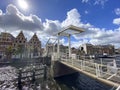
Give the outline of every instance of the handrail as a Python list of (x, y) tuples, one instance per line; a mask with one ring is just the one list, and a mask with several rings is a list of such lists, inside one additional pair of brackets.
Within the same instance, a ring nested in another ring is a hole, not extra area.
[(120, 78), (120, 74), (117, 73), (120, 72), (118, 69), (118, 68), (115, 67), (102, 64), (100, 64), (88, 61), (83, 60), (79, 60), (65, 59), (61, 59), (61, 61), (65, 62), (70, 65), (72, 65), (72, 66), (85, 71), (86, 72), (96, 75), (99, 79), (100, 78), (110, 81), (111, 81), (117, 84), (117, 85), (120, 84), (120, 80), (119, 82)]

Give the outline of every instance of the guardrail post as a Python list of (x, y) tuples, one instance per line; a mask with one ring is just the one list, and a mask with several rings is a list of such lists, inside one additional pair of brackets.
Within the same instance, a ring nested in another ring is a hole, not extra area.
[(97, 69), (97, 64), (95, 62), (95, 65), (96, 75), (98, 78), (98, 69), (97, 71), (98, 67)]
[(100, 71), (99, 64), (95, 63), (96, 75), (98, 78), (100, 75)]
[(73, 65), (73, 59), (71, 59), (72, 63), (72, 67)]
[(83, 61), (83, 70), (85, 70), (85, 61)]
[(21, 67), (19, 70), (18, 77), (18, 89), (21, 90), (22, 90), (22, 84), (21, 80), (22, 74), (20, 73), (22, 73), (21, 69), (22, 71)]
[(81, 71), (83, 68), (83, 61), (81, 60), (80, 66), (81, 64)]
[(100, 67), (99, 69), (100, 65), (98, 63), (97, 67), (98, 65), (98, 77), (100, 77)]

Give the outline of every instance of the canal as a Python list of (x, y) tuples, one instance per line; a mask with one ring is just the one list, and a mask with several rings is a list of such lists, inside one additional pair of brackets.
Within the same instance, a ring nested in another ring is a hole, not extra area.
[(100, 82), (85, 75), (80, 73), (73, 73), (75, 74), (65, 75), (67, 76), (62, 76), (58, 78), (55, 78), (56, 81), (61, 88), (61, 90), (114, 90), (116, 89), (112, 87), (104, 84), (105, 83)]

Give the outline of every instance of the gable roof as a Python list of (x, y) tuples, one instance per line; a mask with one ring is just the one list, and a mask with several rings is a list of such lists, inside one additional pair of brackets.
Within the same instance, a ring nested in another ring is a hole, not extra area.
[(23, 33), (23, 31), (20, 31), (20, 32), (16, 38), (16, 39), (22, 37), (24, 38), (22, 39), (26, 39)]
[(37, 36), (35, 32), (34, 34), (30, 40), (28, 41), (30, 42), (35, 41), (33, 40), (40, 42), (39, 38)]

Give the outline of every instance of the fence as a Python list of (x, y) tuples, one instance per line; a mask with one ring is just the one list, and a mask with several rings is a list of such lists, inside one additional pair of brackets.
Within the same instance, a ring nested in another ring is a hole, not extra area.
[(29, 68), (25, 69), (21, 69), (21, 67), (18, 72), (18, 80), (17, 78), (18, 82), (18, 89), (21, 90), (22, 90), (22, 86), (26, 83), (28, 82), (29, 86), (31, 84), (29, 83), (36, 85), (37, 84), (37, 80), (45, 81), (47, 78), (47, 66), (46, 65), (43, 65), (39, 66), (33, 66)]
[(19, 88), (17, 89), (22, 90), (23, 87), (27, 85), (28, 89), (30, 85), (31, 88), (31, 85), (35, 85), (37, 87), (45, 82), (48, 77), (48, 68), (50, 68), (51, 62), (51, 57), (40, 57), (38, 58), (31, 59), (29, 58), (20, 59), (16, 59), (1, 61), (0, 63), (1, 67), (6, 66), (11, 66), (16, 68), (14, 68), (15, 72), (15, 75), (18, 76), (14, 78), (7, 81), (14, 83), (13, 84), (13, 86)]

